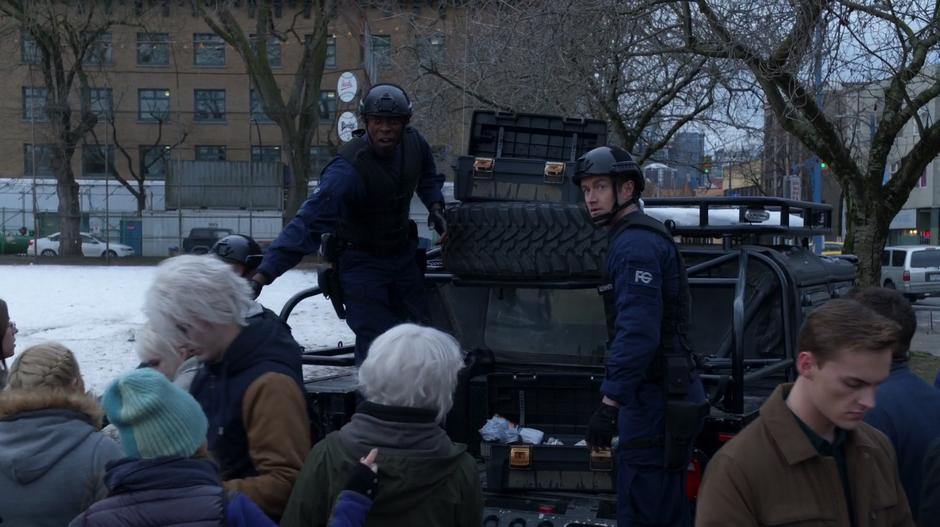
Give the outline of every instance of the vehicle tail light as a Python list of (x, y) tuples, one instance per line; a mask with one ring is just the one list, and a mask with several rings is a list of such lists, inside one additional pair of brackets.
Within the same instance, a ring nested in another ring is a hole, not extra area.
[(718, 438), (719, 442), (724, 443), (725, 443), (731, 440), (734, 436), (734, 434), (723, 433), (719, 433)]
[(687, 468), (686, 489), (687, 498), (694, 501), (697, 497), (701, 483), (704, 470), (703, 462), (700, 455), (696, 452), (693, 456)]
[(909, 271), (905, 270), (902, 275), (902, 280), (905, 282), (910, 282), (911, 278), (910, 273)]

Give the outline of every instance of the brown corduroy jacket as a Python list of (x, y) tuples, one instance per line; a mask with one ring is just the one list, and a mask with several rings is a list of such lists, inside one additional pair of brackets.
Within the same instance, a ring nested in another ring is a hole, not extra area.
[[(761, 408), (759, 417), (721, 449), (708, 464), (697, 502), (696, 527), (739, 526), (851, 526), (849, 513), (836, 463), (833, 458), (820, 456), (784, 402), (792, 384), (780, 385)], [(855, 527), (914, 526), (906, 497), (898, 477), (895, 453), (887, 438), (869, 425), (863, 423), (856, 430), (849, 432), (844, 446), (852, 499)]]

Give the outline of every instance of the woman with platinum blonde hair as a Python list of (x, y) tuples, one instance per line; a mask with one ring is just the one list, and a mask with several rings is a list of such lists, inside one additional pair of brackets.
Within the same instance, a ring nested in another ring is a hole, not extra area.
[(248, 282), (233, 272), (229, 265), (212, 256), (185, 255), (168, 259), (159, 265), (152, 284), (145, 296), (144, 312), (160, 346), (193, 354), (201, 364), (188, 390), (200, 405), (208, 420), (206, 439), (210, 453), (220, 466), (225, 488), (242, 492), (275, 521), (280, 517), (310, 446), (310, 431), (301, 370), (302, 349), (292, 337), (289, 327), (267, 310), (249, 318), (254, 304)]
[(359, 371), (360, 390), (365, 399), (349, 423), (317, 444), (308, 456), (280, 524), (288, 527), (327, 526), (330, 515), (349, 475), (373, 448), (378, 448), (377, 492), (364, 526), (389, 527), (422, 525), (479, 526), (482, 522), (482, 496), (475, 462), (463, 445), (453, 443), (440, 426), (452, 405), (459, 372), (464, 367), (463, 354), (454, 338), (436, 329), (404, 323), (392, 328), (374, 340)]
[(218, 259), (205, 256), (185, 255), (165, 260), (159, 265), (152, 284), (146, 294), (143, 309), (152, 330), (167, 340), (168, 345), (174, 348), (189, 347), (198, 355), (213, 358), (220, 355), (225, 349), (221, 347), (230, 339), (218, 338), (223, 333), (228, 336), (247, 325), (246, 318), (253, 305), (251, 288), (246, 281), (233, 273), (228, 265)]

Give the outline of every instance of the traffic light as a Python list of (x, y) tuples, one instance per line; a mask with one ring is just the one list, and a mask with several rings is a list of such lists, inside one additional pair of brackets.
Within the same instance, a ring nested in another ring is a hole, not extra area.
[(826, 169), (828, 165), (827, 164), (827, 163), (823, 161), (821, 162), (820, 163), (820, 168), (822, 169)]
[(712, 161), (710, 156), (705, 156), (705, 157), (702, 163), (702, 171), (705, 175), (709, 173), (712, 166)]

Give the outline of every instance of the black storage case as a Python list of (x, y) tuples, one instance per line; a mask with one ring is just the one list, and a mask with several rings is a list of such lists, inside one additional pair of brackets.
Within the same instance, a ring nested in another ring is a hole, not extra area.
[(462, 201), (536, 201), (578, 203), (582, 200), (581, 192), (571, 183), (577, 158), (595, 147), (605, 145), (607, 140), (607, 126), (604, 121), (588, 119), (576, 119), (534, 114), (519, 114), (477, 110), (473, 115), (468, 155), (459, 157), (455, 169), (455, 197)]
[(588, 420), (598, 404), (602, 374), (576, 373), (492, 373), (471, 379), (471, 401), (485, 402), (474, 406), (471, 412), (471, 421), (481, 424), (495, 413), (519, 425), (537, 429), (545, 433), (543, 441), (551, 437), (561, 440), (565, 445), (541, 445), (480, 443), (478, 448), (485, 462), (486, 472), (485, 488), (490, 491), (531, 489), (600, 492), (615, 492), (616, 479), (613, 456), (595, 455), (585, 446), (573, 446), (584, 438)]

